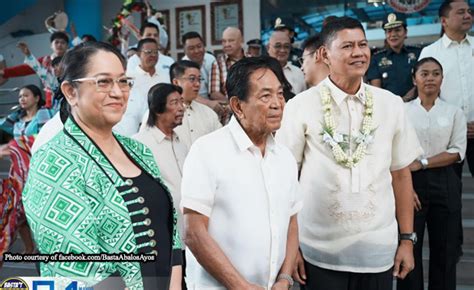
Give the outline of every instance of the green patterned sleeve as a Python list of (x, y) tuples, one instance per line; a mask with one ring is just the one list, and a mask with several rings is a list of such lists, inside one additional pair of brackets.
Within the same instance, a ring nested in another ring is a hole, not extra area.
[(178, 265), (183, 265), (183, 260), (184, 262), (183, 255), (184, 245), (182, 245), (182, 244), (177, 226), (177, 213), (175, 209), (173, 207), (173, 232), (172, 253), (172, 264), (173, 266)]
[(173, 242), (172, 249), (183, 249), (183, 245), (182, 245), (179, 232), (177, 228), (177, 214), (176, 209), (173, 208)]
[[(91, 211), (89, 201), (85, 195), (86, 185), (82, 174), (77, 165), (54, 150), (40, 150), (32, 158), (28, 179), (23, 194), (23, 201), (26, 215), (36, 243), (41, 254), (72, 253), (98, 254), (104, 252), (99, 243), (95, 222), (95, 217)], [(71, 261), (69, 262), (50, 262), (41, 264), (41, 275), (52, 277), (70, 277), (83, 282), (87, 285), (92, 285), (105, 279), (116, 271), (115, 263), (97, 262)]]

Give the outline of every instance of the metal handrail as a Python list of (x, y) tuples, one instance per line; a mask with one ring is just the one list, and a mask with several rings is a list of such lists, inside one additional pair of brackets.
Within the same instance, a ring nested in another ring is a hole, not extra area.
[[(8, 101), (6, 102), (0, 102), (0, 106), (4, 106), (11, 105), (13, 106), (8, 110), (11, 111), (16, 110), (18, 107), (18, 101)], [(3, 95), (14, 92), (18, 91), (21, 89), (18, 87), (14, 87), (16, 88), (0, 88), (0, 95)]]
[[(18, 101), (15, 102), (11, 101), (9, 102), (0, 102), (0, 106), (7, 105), (15, 105), (15, 106), (19, 105)], [(15, 109), (13, 106), (11, 109)]]
[(15, 92), (20, 90), (20, 88), (18, 87), (14, 87), (16, 88), (0, 88), (0, 94), (5, 93)]

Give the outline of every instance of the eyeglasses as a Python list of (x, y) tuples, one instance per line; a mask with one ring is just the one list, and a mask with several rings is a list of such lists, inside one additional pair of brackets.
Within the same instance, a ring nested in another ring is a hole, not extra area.
[(302, 67), (304, 60), (305, 57), (313, 55), (316, 51), (317, 50), (315, 50), (311, 52), (301, 56), (301, 57), (298, 58), (298, 61)]
[(189, 76), (191, 77), (182, 77), (181, 79), (187, 80), (188, 81), (193, 84), (196, 82), (199, 82), (200, 83), (204, 81), (205, 80), (201, 77)]
[(160, 50), (140, 50), (143, 52), (147, 55), (158, 55), (159, 51)]
[(273, 48), (277, 50), (289, 50), (287, 51), (291, 50), (292, 47), (291, 44), (282, 44), (278, 43), (274, 45), (273, 44)]
[(127, 77), (120, 77), (115, 79), (108, 77), (90, 77), (86, 78), (81, 78), (73, 80), (71, 81), (74, 82), (80, 82), (78, 83), (91, 81), (95, 82), (96, 86), (98, 92), (108, 93), (112, 91), (115, 82), (116, 83), (117, 83), (119, 87), (122, 92), (126, 92), (130, 91), (130, 90), (133, 85), (133, 78)]

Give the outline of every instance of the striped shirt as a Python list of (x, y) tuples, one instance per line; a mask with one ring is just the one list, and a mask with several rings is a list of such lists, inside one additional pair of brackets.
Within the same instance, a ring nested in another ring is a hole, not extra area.
[[(227, 95), (226, 88), (226, 82), (228, 71), (233, 64), (240, 60), (241, 59), (232, 58), (227, 55), (227, 54), (223, 53), (223, 54), (218, 55), (217, 60), (218, 67), (220, 72), (220, 91), (225, 95)], [(244, 51), (242, 49), (242, 56), (245, 57)]]

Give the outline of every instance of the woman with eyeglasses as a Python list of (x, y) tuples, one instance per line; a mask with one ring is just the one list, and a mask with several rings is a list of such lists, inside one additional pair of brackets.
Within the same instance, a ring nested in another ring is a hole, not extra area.
[(98, 289), (181, 289), (181, 266), (182, 262), (181, 245), (176, 226), (177, 217), (169, 191), (162, 181), (159, 170), (149, 149), (139, 142), (112, 132), (112, 127), (123, 117), (133, 80), (125, 76), (125, 60), (118, 50), (108, 44), (99, 42), (87, 42), (72, 49), (63, 57), (63, 71), (60, 88), (70, 108), (70, 113), (64, 124), (63, 130), (33, 155), (29, 177), (23, 194), (26, 214), (40, 253), (45, 254), (59, 253), (70, 254), (110, 254), (101, 259), (74, 261), (58, 261), (41, 264), (41, 275), (51, 277), (67, 277)]
[(406, 112), (416, 131), (420, 143), (425, 153), (410, 165), (415, 193), (414, 200), (416, 212), (414, 221), (415, 229), (418, 239), (414, 246), (415, 269), (403, 280), (398, 280), (396, 289), (424, 290), (422, 251), (425, 226), (428, 230), (430, 251), (429, 258), (429, 289), (437, 289), (452, 290), (456, 289), (456, 265), (458, 256), (459, 238), (459, 222), (461, 215), (461, 180), (455, 171), (455, 167), (465, 157), (467, 131), (465, 118), (463, 112), (458, 108), (447, 103), (439, 98), (441, 84), (443, 80), (443, 69), (440, 63), (432, 57), (420, 59), (414, 66), (412, 76), (418, 97), (406, 104)]

